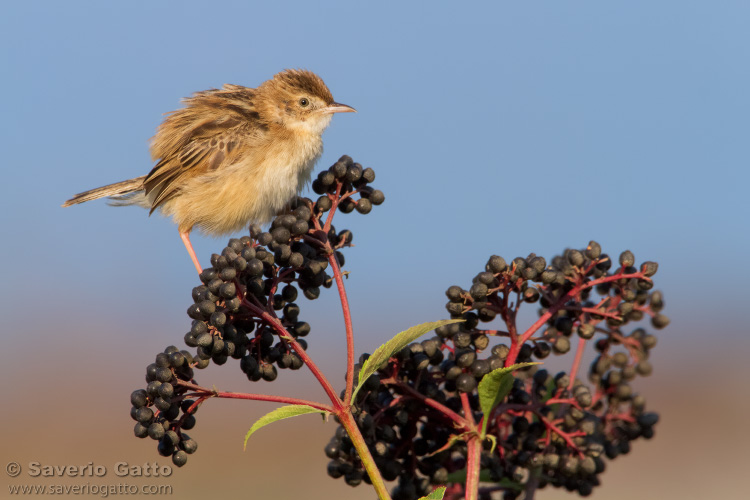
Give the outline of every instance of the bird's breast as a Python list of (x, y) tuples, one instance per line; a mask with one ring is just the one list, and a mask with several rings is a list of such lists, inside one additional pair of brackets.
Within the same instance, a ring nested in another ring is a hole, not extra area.
[(319, 135), (301, 138), (287, 138), (269, 143), (246, 152), (233, 164), (188, 181), (177, 198), (162, 210), (167, 215), (172, 215), (182, 230), (196, 227), (205, 234), (218, 236), (240, 231), (252, 223), (265, 224), (286, 207), (289, 201), (303, 189), (310, 180), (313, 168), (322, 153), (322, 141)]
[(322, 142), (318, 135), (307, 140), (289, 141), (287, 145), (272, 147), (260, 162), (258, 168), (249, 165), (248, 170), (257, 170), (257, 174), (251, 175), (252, 179), (248, 179), (247, 183), (257, 185), (256, 191), (259, 195), (261, 204), (268, 207), (268, 213), (259, 218), (253, 217), (254, 222), (268, 222), (296, 195), (310, 182), (313, 169), (315, 164), (322, 154)]

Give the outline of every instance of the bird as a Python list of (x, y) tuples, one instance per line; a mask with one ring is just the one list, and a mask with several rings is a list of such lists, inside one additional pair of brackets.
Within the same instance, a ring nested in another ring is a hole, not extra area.
[(155, 164), (149, 174), (76, 194), (61, 206), (66, 207), (108, 196), (111, 206), (137, 205), (170, 217), (177, 225), (180, 236), (198, 273), (203, 272), (190, 240), (190, 233), (195, 229), (208, 236), (221, 236), (234, 233), (253, 224), (265, 224), (287, 207), (289, 203), (310, 182), (312, 171), (323, 150), (322, 135), (335, 113), (356, 112), (353, 107), (335, 102), (329, 89), (320, 77), (311, 71), (300, 69), (286, 69), (254, 88), (225, 83), (222, 88), (197, 92), (183, 100), (184, 107), (167, 114), (150, 142), (150, 154)]

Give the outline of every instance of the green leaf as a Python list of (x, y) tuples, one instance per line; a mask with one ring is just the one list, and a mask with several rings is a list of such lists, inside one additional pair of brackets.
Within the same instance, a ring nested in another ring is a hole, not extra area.
[(481, 433), (483, 439), (486, 435), (486, 430), (492, 410), (506, 397), (512, 388), (513, 384), (513, 377), (512, 372), (520, 368), (541, 363), (520, 363), (504, 368), (499, 368), (485, 375), (478, 384), (478, 393), (480, 406), (484, 415)]
[(459, 470), (454, 471), (448, 474), (446, 482), (449, 483), (457, 483), (464, 484), (466, 480), (466, 469), (464, 468)]
[[(492, 475), (489, 469), (481, 469), (479, 478), (480, 482), (494, 483), (496, 485), (509, 489), (520, 491), (524, 488), (520, 483), (514, 482), (507, 478), (501, 478), (500, 481), (495, 481), (492, 477)], [(448, 474), (446, 483), (454, 483), (465, 484), (466, 480), (466, 468), (458, 470)]]
[(424, 497), (422, 497), (418, 500), (442, 500), (444, 496), (446, 489), (446, 487), (439, 487), (433, 491), (428, 495)]
[[(448, 474), (446, 483), (456, 483), (465, 484), (466, 480), (466, 473), (467, 475), (466, 467)], [(489, 469), (480, 469), (480, 482), (493, 482)]]
[[(495, 485), (507, 489), (511, 489), (519, 492), (524, 490), (524, 485), (518, 482), (515, 482), (507, 478), (501, 478), (500, 481), (495, 482), (491, 478), (484, 482), (494, 482)], [(487, 471), (488, 475), (489, 477), (489, 471)], [(482, 479), (480, 476), (480, 482)]]
[(465, 321), (462, 319), (456, 319), (452, 320), (445, 320), (420, 324), (401, 332), (379, 347), (375, 351), (365, 362), (360, 370), (357, 384), (352, 396), (353, 402), (362, 385), (368, 378), (386, 363), (395, 354), (422, 335), (439, 327), (445, 325)]
[(542, 400), (543, 403), (550, 399), (555, 395), (557, 387), (555, 382), (554, 377), (550, 377), (545, 387), (546, 389), (546, 393)]
[(320, 413), (325, 416), (330, 413), (307, 405), (288, 405), (276, 409), (265, 415), (256, 421), (247, 433), (244, 440), (243, 449), (246, 449), (247, 443), (251, 435), (259, 429), (267, 425), (280, 420), (306, 414), (315, 413)]

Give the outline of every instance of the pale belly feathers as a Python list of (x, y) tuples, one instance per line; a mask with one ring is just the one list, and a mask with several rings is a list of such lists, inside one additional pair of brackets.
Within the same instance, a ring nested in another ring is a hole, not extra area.
[[(317, 140), (312, 139), (284, 145), (243, 158), (235, 164), (190, 180), (180, 190), (180, 194), (160, 207), (164, 215), (173, 216), (181, 232), (197, 229), (208, 236), (219, 236), (240, 231), (252, 223), (266, 224), (284, 208), (294, 196), (300, 193), (310, 181), (313, 168), (322, 153), (322, 141), (318, 135)], [(205, 196), (205, 183), (214, 184), (210, 195)], [(203, 189), (193, 189), (200, 185)], [(224, 200), (232, 200), (229, 204)]]

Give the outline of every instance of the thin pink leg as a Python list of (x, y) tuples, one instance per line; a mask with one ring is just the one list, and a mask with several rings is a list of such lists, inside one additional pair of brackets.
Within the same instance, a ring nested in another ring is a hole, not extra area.
[(189, 254), (198, 273), (198, 274), (202, 274), (202, 269), (199, 263), (198, 259), (190, 241), (189, 232), (180, 232), (180, 236)]

